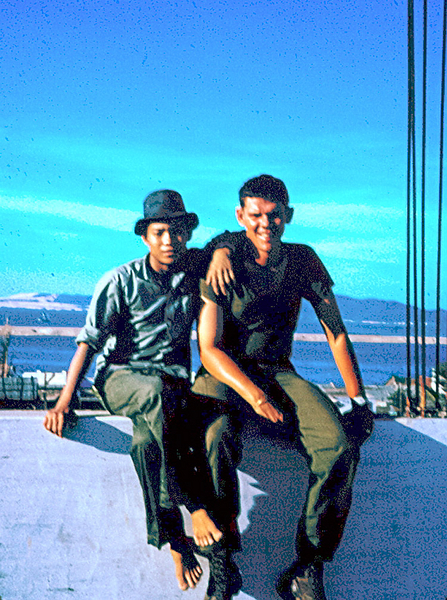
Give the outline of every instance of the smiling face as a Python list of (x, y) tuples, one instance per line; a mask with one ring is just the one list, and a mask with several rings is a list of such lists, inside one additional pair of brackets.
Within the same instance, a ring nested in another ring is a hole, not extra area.
[(189, 233), (183, 221), (168, 223), (149, 223), (146, 234), (141, 236), (143, 241), (148, 247), (150, 251), (149, 261), (152, 268), (157, 272), (168, 269), (186, 250), (186, 244), (189, 237)]
[(244, 206), (236, 208), (236, 214), (239, 224), (245, 228), (247, 237), (250, 239), (258, 252), (259, 258), (255, 261), (262, 265), (266, 264), (269, 254), (279, 248), (284, 229), (286, 223), (290, 222), (292, 215), (292, 209), (283, 205), (282, 203), (276, 203), (260, 197), (244, 197)]

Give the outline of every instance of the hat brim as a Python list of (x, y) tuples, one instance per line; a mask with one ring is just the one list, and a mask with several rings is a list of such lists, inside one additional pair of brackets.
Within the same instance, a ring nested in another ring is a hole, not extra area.
[(148, 226), (152, 223), (170, 223), (178, 221), (181, 221), (185, 223), (186, 228), (190, 231), (194, 230), (198, 226), (199, 222), (198, 216), (194, 213), (182, 213), (177, 215), (173, 214), (166, 217), (145, 218), (138, 220), (134, 227), (134, 231), (136, 235), (142, 235), (146, 234)]

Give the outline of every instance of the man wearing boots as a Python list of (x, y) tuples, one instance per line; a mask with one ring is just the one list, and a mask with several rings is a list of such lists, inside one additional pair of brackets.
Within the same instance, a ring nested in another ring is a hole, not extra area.
[[(193, 396), (190, 392), (190, 330), (199, 308), (199, 278), (205, 274), (212, 251), (185, 248), (198, 221), (197, 214), (186, 212), (181, 195), (171, 190), (160, 190), (148, 195), (144, 203), (144, 217), (135, 224), (135, 232), (149, 249), (149, 254), (119, 267), (104, 276), (97, 285), (85, 324), (77, 339), (78, 347), (70, 366), (66, 384), (55, 407), (46, 413), (44, 424), (47, 430), (61, 436), (69, 406), (95, 354), (99, 353), (96, 365), (95, 385), (107, 409), (113, 414), (130, 417), (133, 423), (131, 456), (141, 484), (146, 512), (148, 543), (160, 548), (165, 542), (170, 544), (180, 589), (194, 588), (203, 572), (193, 552), (204, 554), (210, 560), (210, 580), (206, 597), (227, 600), (241, 588), (240, 576), (231, 554), (240, 544), (235, 520), (239, 509), (236, 469), (238, 454), (230, 421), (214, 400)], [(192, 517), (194, 541), (186, 537), (179, 507), (185, 505)], [(228, 269), (229, 264), (224, 251), (218, 249), (215, 254)]]
[[(227, 286), (226, 295), (217, 295), (205, 281), (201, 280), (202, 308), (198, 327), (202, 367), (193, 387), (194, 392), (217, 398), (243, 416), (243, 406), (248, 406), (260, 417), (284, 427), (288, 410), (292, 407), (294, 414), (292, 420), (298, 431), (310, 471), (307, 498), (299, 521), (296, 539), (296, 561), (278, 578), (277, 591), (284, 600), (324, 600), (323, 565), (332, 558), (340, 541), (351, 502), (352, 488), (361, 443), (371, 434), (373, 424), (372, 415), (366, 403), (364, 390), (356, 358), (331, 289), (333, 282), (321, 261), (309, 246), (281, 242), (285, 225), (291, 221), (293, 210), (289, 205), (288, 193), (283, 181), (268, 175), (262, 175), (245, 182), (239, 193), (240, 205), (236, 211), (238, 222), (246, 230), (233, 235), (232, 243), (235, 250), (232, 261), (235, 279)], [(352, 402), (352, 411), (342, 416), (328, 397), (316, 387), (299, 376), (291, 364), (292, 343), (302, 298), (310, 301), (320, 321)]]

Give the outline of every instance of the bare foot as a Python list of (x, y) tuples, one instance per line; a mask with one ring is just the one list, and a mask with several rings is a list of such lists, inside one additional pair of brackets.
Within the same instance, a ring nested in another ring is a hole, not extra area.
[(202, 569), (191, 551), (191, 556), (184, 556), (179, 552), (172, 549), (170, 551), (174, 561), (176, 578), (177, 578), (180, 589), (184, 591), (190, 588), (195, 588), (201, 577), (202, 573)]
[(209, 516), (205, 509), (199, 509), (191, 514), (194, 540), (197, 546), (203, 547), (212, 545), (214, 542), (218, 542), (222, 537), (222, 533), (216, 526)]

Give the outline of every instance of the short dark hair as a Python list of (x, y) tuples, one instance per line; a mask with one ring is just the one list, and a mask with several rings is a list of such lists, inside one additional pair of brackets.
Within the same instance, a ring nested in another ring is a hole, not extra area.
[(262, 174), (245, 182), (239, 191), (239, 199), (241, 207), (244, 207), (244, 202), (246, 197), (258, 197), (276, 203), (283, 204), (286, 208), (289, 203), (289, 197), (287, 189), (283, 181), (270, 175)]

